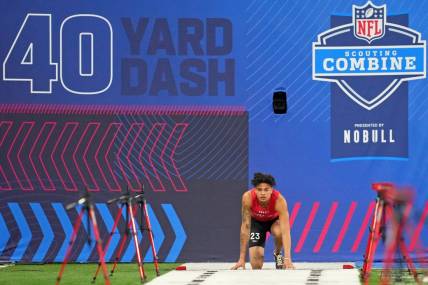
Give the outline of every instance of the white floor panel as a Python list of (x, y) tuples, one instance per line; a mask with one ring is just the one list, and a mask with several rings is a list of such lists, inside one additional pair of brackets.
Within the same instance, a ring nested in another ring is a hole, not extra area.
[(245, 270), (229, 270), (233, 263), (186, 263), (186, 270), (180, 271), (175, 270), (156, 278), (147, 284), (154, 285), (245, 285), (254, 285), (267, 284), (271, 285), (294, 284), (336, 284), (359, 285), (359, 273), (357, 269), (342, 269), (343, 264), (348, 264), (353, 265), (353, 263), (295, 263), (296, 270), (275, 270), (273, 262), (265, 264), (263, 270), (253, 270), (249, 269)]
[(154, 279), (146, 284), (155, 285), (182, 285), (191, 283), (192, 279), (193, 281), (205, 271), (171, 271)]
[(242, 270), (238, 271), (220, 271), (211, 276), (207, 278), (204, 282), (200, 283), (202, 285), (220, 285), (243, 284), (253, 285), (267, 284), (271, 285), (288, 284), (304, 284), (309, 276), (310, 272), (309, 270), (281, 271), (268, 271), (264, 270), (260, 271), (255, 271), (251, 270), (245, 271)]
[(323, 270), (321, 275), (319, 279), (320, 284), (360, 284), (359, 277), (359, 271), (356, 269), (347, 269), (345, 270)]
[[(320, 269), (338, 269), (342, 270), (344, 265), (351, 265), (355, 267), (354, 262), (317, 262), (319, 263), (313, 262), (296, 262), (298, 263), (293, 263), (296, 269), (313, 270)], [(227, 270), (231, 268), (235, 263), (185, 263), (187, 270)], [(275, 269), (275, 266), (273, 262), (268, 262), (263, 265), (263, 270), (271, 269)], [(246, 269), (251, 269), (251, 265), (247, 261), (246, 265)]]

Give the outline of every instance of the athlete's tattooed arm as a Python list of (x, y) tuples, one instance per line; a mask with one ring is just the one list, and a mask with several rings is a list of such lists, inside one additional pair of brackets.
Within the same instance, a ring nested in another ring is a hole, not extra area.
[(241, 267), (245, 270), (246, 249), (247, 249), (250, 231), (251, 216), (250, 211), (250, 198), (247, 191), (247, 193), (244, 193), (242, 200), (242, 207), (241, 211), (242, 215), (242, 220), (240, 234), (240, 256), (238, 261), (235, 266), (232, 267), (232, 269), (237, 269)]

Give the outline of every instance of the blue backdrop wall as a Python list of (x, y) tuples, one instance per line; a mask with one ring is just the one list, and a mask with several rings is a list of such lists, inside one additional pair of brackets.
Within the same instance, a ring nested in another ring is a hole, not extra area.
[[(0, 259), (27, 262), (62, 261), (77, 211), (65, 211), (64, 206), (78, 197), (80, 190), (87, 188), (93, 194), (102, 235), (106, 238), (118, 210), (118, 205), (107, 205), (106, 201), (127, 187), (137, 192), (144, 186), (150, 206), (159, 258), (163, 261), (233, 261), (239, 256), (240, 196), (248, 189), (251, 176), (257, 170), (275, 175), (278, 188), (287, 199), (292, 225), (292, 251), (294, 260), (361, 260), (368, 234), (368, 224), (375, 196), (369, 185), (377, 181), (389, 181), (414, 187), (416, 194), (412, 215), (413, 231), (406, 237), (411, 249), (427, 244), (427, 143), (426, 125), (428, 114), (425, 38), (428, 32), (425, 22), (428, 4), (422, 1), (226, 1), (128, 1), (58, 1), (54, 3), (43, 1), (1, 1), (0, 57), (3, 64), (0, 85), (0, 206)], [(96, 261), (94, 246), (85, 244), (85, 232), (82, 228), (72, 261)], [(279, 88), (288, 94), (288, 113), (283, 115), (273, 114), (272, 93)], [(118, 229), (105, 256), (111, 261), (118, 250), (120, 234)], [(121, 261), (132, 261), (135, 257), (133, 243), (128, 243)], [(144, 231), (140, 234), (147, 261), (152, 259)], [(120, 219), (119, 228), (124, 227), (125, 219)], [(270, 240), (266, 250), (273, 250)]]

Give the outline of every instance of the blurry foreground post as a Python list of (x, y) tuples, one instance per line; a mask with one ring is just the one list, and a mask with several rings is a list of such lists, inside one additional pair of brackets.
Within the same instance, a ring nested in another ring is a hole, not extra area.
[[(394, 256), (398, 248), (402, 255), (409, 271), (413, 276), (416, 282), (420, 284), (421, 282), (418, 277), (415, 267), (409, 255), (408, 249), (403, 237), (403, 232), (412, 207), (413, 193), (410, 189), (397, 190), (394, 184), (390, 183), (374, 183), (371, 188), (377, 192), (376, 204), (371, 225), (369, 229), (370, 232), (364, 257), (364, 261), (362, 271), (362, 276), (365, 284), (368, 284), (369, 279), (373, 263), (374, 255), (380, 239), (386, 240), (385, 248), (384, 267), (381, 278), (381, 284), (390, 284), (391, 269), (394, 261)], [(386, 225), (390, 226), (390, 230), (386, 232)]]

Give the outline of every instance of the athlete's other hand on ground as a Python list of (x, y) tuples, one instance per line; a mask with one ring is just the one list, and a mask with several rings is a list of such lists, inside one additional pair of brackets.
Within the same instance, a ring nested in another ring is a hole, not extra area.
[(242, 267), (242, 269), (245, 269), (245, 262), (244, 260), (240, 260), (230, 269), (232, 270), (236, 270)]
[(283, 267), (283, 269), (295, 269), (294, 265), (293, 264), (290, 260), (284, 260)]

